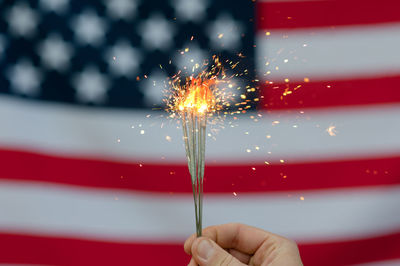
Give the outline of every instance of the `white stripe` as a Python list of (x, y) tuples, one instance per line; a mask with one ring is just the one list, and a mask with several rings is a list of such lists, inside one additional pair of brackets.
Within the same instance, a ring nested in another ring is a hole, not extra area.
[[(283, 159), (290, 162), (340, 159), (400, 154), (400, 139), (396, 133), (400, 131), (400, 105), (344, 109), (290, 114), (286, 113), (263, 114), (261, 118), (254, 114), (259, 120), (255, 122), (247, 116), (240, 116), (238, 121), (228, 118), (224, 123), (225, 129), (215, 126), (220, 131), (215, 135), (216, 141), (211, 136), (207, 138), (206, 158), (214, 163), (250, 163), (257, 164), (266, 161), (274, 162)], [(30, 149), (50, 153), (75, 156), (106, 157), (111, 159), (132, 161), (166, 163), (179, 161), (185, 163), (185, 157), (181, 131), (176, 121), (167, 119), (156, 112), (142, 112), (81, 108), (60, 105), (40, 104), (0, 97), (0, 147), (9, 147), (17, 149)], [(330, 136), (326, 130), (329, 126), (336, 126), (337, 136)], [(170, 142), (166, 140), (166, 136), (172, 137)], [(281, 121), (278, 125), (272, 121)], [(146, 118), (149, 113), (152, 117)], [(266, 135), (272, 136), (269, 140)]]
[[(147, 193), (138, 193), (122, 191), (86, 189), (52, 185), (7, 182), (1, 181), (0, 186), (0, 231), (40, 234), (45, 235), (56, 235), (120, 241), (129, 241), (138, 240), (143, 241), (180, 242), (194, 231), (193, 198), (189, 195), (163, 195)], [(393, 231), (400, 227), (400, 214), (397, 210), (400, 199), (400, 185), (385, 188), (350, 190), (336, 190), (321, 192), (303, 193), (304, 200), (299, 199), (300, 194), (291, 195), (286, 193), (225, 195), (205, 194), (204, 213), (205, 225), (233, 222), (239, 222), (256, 226), (303, 242), (314, 241), (328, 241), (372, 236)]]
[[(266, 30), (258, 33), (257, 42), (257, 70), (265, 79), (282, 82), (286, 77), (293, 81), (302, 80), (307, 77), (311, 80), (326, 80), (396, 74), (400, 74), (400, 54), (397, 49), (400, 45), (400, 24), (385, 24), (381, 26), (357, 26), (319, 29), (283, 30), (271, 30), (269, 36), (265, 35)], [(265, 75), (269, 69), (271, 74)], [(266, 66), (267, 61), (271, 63)]]
[(400, 264), (400, 260), (389, 260), (387, 261), (380, 261), (368, 263), (362, 264), (357, 264), (357, 266), (399, 266)]

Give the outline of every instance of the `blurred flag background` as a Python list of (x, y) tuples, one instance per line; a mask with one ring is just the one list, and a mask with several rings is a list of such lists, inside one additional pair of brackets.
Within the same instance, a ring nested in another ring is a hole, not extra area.
[(181, 69), (189, 69), (216, 53), (226, 60), (239, 61), (237, 73), (247, 73), (234, 78), (240, 101), (247, 99), (257, 104), (249, 110), (239, 109), (240, 114), (226, 118), (224, 125), (210, 127), (206, 151), (204, 225), (239, 222), (259, 227), (296, 240), (305, 265), (400, 265), (400, 51), (400, 27), (399, 2), (394, 0), (368, 1), (355, 0), (305, 1), (218, 1), (196, 0), (147, 1), (129, 0), (80, 1), (64, 0), (1, 0), (0, 8), (0, 263), (32, 265), (185, 265), (189, 260), (182, 247), (183, 241), (195, 230), (193, 201), (180, 127), (162, 111), (163, 90), (168, 85), (166, 79)]

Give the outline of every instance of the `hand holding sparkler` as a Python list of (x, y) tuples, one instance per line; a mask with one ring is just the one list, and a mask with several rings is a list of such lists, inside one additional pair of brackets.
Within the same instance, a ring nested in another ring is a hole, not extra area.
[(273, 234), (257, 228), (241, 224), (223, 224), (225, 225), (212, 226), (204, 229), (204, 237), (197, 238), (194, 234), (186, 240), (184, 247), (186, 253), (193, 256), (188, 266), (215, 266), (219, 265), (234, 266), (254, 265), (289, 266), (302, 266), (302, 264), (297, 246), (294, 242), (278, 235)]

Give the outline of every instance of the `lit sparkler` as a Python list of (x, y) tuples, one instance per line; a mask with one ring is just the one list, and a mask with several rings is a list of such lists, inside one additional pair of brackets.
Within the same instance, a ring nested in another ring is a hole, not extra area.
[(201, 236), (202, 232), (202, 214), (203, 186), (205, 161), (205, 139), (207, 119), (207, 112), (212, 101), (212, 95), (209, 87), (200, 80), (192, 79), (193, 80), (188, 80), (186, 96), (184, 100), (180, 103), (179, 108), (181, 115), (184, 140), (189, 172), (191, 176), (192, 186), (195, 208), (196, 230), (197, 236)]
[(171, 82), (172, 92), (167, 100), (167, 108), (172, 114), (172, 116), (179, 116), (182, 124), (186, 155), (188, 163), (188, 167), (191, 178), (195, 210), (196, 230), (197, 236), (202, 236), (203, 190), (203, 186), (205, 162), (205, 149), (207, 120), (216, 112), (222, 109), (226, 102), (224, 99), (225, 95), (217, 88), (216, 84), (220, 82), (225, 82), (226, 77), (219, 61), (217, 57), (214, 57), (214, 64), (209, 68), (212, 70), (206, 70), (197, 75), (192, 75), (183, 80), (180, 76), (175, 76)]

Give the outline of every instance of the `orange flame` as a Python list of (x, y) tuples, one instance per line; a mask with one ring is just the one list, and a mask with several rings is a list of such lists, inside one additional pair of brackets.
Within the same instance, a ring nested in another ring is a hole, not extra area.
[(177, 106), (180, 111), (182, 111), (188, 108), (199, 113), (207, 112), (213, 110), (215, 105), (215, 98), (211, 90), (211, 86), (215, 85), (215, 80), (209, 79), (204, 80), (200, 78), (194, 78), (192, 77), (186, 81), (186, 90), (183, 90)]

